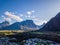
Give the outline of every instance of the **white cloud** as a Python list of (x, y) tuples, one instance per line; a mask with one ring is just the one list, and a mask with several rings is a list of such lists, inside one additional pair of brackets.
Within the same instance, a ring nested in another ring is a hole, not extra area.
[(29, 11), (28, 10), (27, 14), (30, 15), (33, 13)]
[(11, 19), (9, 18), (5, 18), (4, 20), (11, 22)]
[(43, 23), (47, 23), (47, 21), (45, 20), (33, 19), (35, 24), (38, 25), (42, 25)]
[(23, 19), (16, 15), (11, 13), (11, 12), (6, 11), (4, 14), (10, 18), (15, 20), (19, 22), (23, 20)]
[(32, 10), (30, 11), (28, 11), (27, 14), (30, 15), (36, 11)]
[(2, 16), (2, 19), (5, 21), (11, 22), (12, 21), (11, 18), (7, 18), (4, 16)]
[(28, 15), (26, 17), (30, 19), (33, 18), (35, 18), (34, 14), (33, 16), (32, 14), (36, 11), (32, 10), (27, 12)]

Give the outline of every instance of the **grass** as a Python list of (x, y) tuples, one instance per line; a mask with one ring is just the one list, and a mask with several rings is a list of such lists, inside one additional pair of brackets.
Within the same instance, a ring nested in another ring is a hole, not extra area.
[(56, 34), (59, 36), (60, 36), (60, 34)]
[(22, 30), (0, 30), (0, 36), (3, 35), (11, 35), (17, 33), (22, 33), (26, 31)]
[(31, 32), (29, 33), (36, 34), (45, 34), (42, 32)]
[(34, 34), (45, 34), (42, 32), (30, 32), (30, 30), (25, 30), (27, 31), (23, 30), (0, 30), (0, 35), (11, 35), (16, 33), (20, 33), (27, 32)]
[[(13, 34), (26, 32), (33, 34), (51, 34), (49, 35), (53, 34), (54, 36), (54, 33), (46, 32), (33, 32), (35, 31), (31, 32), (29, 31), (31, 30), (25, 30), (27, 31), (23, 30), (0, 30), (0, 36), (3, 35), (12, 35)], [(60, 36), (60, 34), (55, 34), (59, 36)]]
[(58, 33), (48, 32), (31, 32), (29, 33), (36, 34), (43, 34), (52, 35), (56, 35), (60, 36), (60, 32), (58, 35)]
[(22, 33), (26, 31), (22, 30), (0, 30), (0, 36), (3, 35), (11, 35), (17, 33)]

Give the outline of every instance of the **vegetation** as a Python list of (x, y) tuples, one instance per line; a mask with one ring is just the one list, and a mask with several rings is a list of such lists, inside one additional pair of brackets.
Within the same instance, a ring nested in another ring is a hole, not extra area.
[(0, 30), (0, 36), (7, 35), (12, 35), (13, 34), (25, 32), (24, 30)]
[[(50, 32), (47, 32), (47, 33), (46, 32), (24, 31), (24, 30), (4, 30), (4, 31), (0, 31), (0, 36), (8, 36), (8, 37), (14, 37), (14, 38), (17, 38), (18, 41), (19, 36), (21, 36), (20, 39), (23, 40), (23, 39), (31, 38), (31, 37), (41, 38), (41, 39), (49, 39), (50, 40), (56, 41), (57, 38), (58, 42), (60, 42), (60, 34), (57, 33), (50, 33)], [(16, 35), (15, 34), (16, 34)], [(17, 35), (18, 35), (18, 36)], [(17, 37), (16, 36), (17, 36)]]
[(29, 33), (36, 34), (45, 34), (42, 32), (31, 32)]

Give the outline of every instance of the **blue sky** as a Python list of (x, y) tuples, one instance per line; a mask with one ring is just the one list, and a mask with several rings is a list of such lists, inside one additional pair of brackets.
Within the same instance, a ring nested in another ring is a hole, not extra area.
[(2, 22), (6, 20), (10, 22), (11, 23), (24, 21), (23, 20), (29, 19), (33, 20), (35, 24), (39, 25), (43, 23), (43, 22), (47, 22), (48, 21), (53, 17), (59, 12), (60, 12), (60, 0), (0, 0), (0, 22)]

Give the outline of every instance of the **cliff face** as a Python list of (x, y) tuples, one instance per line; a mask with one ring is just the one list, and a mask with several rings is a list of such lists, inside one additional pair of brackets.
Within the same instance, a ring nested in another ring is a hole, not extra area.
[(60, 31), (60, 11), (56, 16), (51, 19), (42, 29), (39, 30), (43, 31), (50, 31), (55, 32)]

